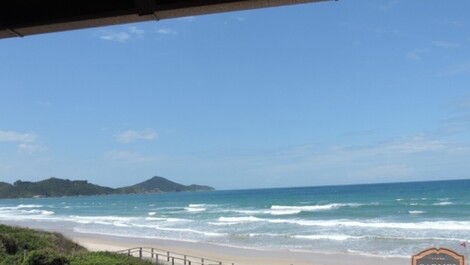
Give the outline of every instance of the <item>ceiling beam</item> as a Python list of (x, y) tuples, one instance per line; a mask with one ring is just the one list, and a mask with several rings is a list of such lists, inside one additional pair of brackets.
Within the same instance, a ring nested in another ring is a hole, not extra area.
[(225, 12), (304, 3), (325, 1), (327, 0), (9, 0), (5, 0), (0, 6), (0, 38), (19, 37), (37, 34), (70, 30), (120, 24), (200, 15)]

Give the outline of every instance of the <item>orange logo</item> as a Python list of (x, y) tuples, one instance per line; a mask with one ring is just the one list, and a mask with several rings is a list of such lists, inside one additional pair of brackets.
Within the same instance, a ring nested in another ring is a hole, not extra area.
[(451, 250), (443, 248), (438, 249), (436, 248), (431, 248), (421, 252), (417, 254), (412, 257), (412, 265), (465, 265), (464, 260), (464, 256), (461, 255)]

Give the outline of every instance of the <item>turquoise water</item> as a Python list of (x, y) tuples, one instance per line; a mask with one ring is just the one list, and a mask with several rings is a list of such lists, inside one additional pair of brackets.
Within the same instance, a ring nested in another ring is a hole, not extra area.
[(6, 200), (0, 200), (0, 220), (11, 221), (20, 220), (57, 223), (66, 222), (72, 225), (75, 232), (138, 237), (203, 242), (251, 248), (272, 249), (287, 249), (295, 251), (308, 251), (330, 253), (352, 253), (383, 256), (408, 256), (428, 247), (438, 246), (458, 249), (461, 242), (470, 240), (470, 180), (458, 181), (318, 187), (224, 191), (197, 193), (180, 193), (53, 198)]

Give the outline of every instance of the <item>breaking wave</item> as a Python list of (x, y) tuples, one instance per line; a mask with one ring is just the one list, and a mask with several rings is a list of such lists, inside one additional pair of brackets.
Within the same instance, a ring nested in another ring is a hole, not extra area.
[(272, 211), (273, 210), (290, 211), (299, 211), (297, 212), (305, 211), (309, 212), (320, 211), (332, 210), (337, 209), (343, 207), (359, 207), (364, 205), (365, 204), (351, 203), (331, 203), (333, 204), (320, 205), (298, 206), (291, 206), (275, 205), (271, 206)]

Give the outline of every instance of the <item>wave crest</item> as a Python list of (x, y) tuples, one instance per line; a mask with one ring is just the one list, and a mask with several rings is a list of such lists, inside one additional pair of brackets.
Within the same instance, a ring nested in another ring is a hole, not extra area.
[(316, 211), (320, 211), (331, 210), (343, 207), (359, 207), (363, 205), (364, 204), (354, 203), (331, 203), (333, 204), (319, 205), (298, 206), (290, 206), (276, 205), (272, 205), (271, 208), (273, 210), (296, 211), (311, 211), (309, 212)]

